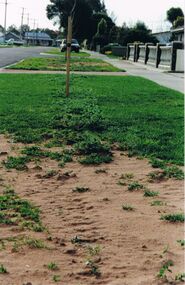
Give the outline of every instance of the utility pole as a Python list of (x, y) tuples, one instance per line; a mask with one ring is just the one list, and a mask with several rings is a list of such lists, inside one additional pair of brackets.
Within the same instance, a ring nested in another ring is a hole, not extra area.
[(27, 13), (27, 26), (29, 26), (29, 13)]
[(6, 32), (6, 28), (7, 14), (7, 7), (8, 3), (7, 0), (5, 0), (5, 11), (4, 24), (4, 43), (5, 41)]
[(36, 33), (35, 29), (36, 19), (34, 19), (33, 30), (34, 32), (33, 33), (33, 42), (35, 45), (35, 39), (36, 35), (34, 35), (34, 33)]
[(22, 8), (22, 12), (21, 21), (20, 33), (20, 37), (22, 41), (22, 29), (24, 17), (24, 12), (25, 8)]

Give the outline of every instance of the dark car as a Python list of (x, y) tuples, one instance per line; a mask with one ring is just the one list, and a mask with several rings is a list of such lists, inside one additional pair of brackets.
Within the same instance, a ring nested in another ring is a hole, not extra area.
[[(74, 51), (78, 53), (80, 49), (80, 46), (77, 40), (76, 39), (72, 39), (71, 46), (71, 51)], [(61, 44), (60, 46), (61, 52), (62, 52), (66, 51), (67, 47), (67, 43), (66, 39), (63, 39)]]

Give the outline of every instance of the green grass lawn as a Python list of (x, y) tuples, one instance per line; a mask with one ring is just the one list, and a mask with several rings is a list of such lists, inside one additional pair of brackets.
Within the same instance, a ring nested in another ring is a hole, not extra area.
[[(49, 54), (58, 55), (65, 56), (65, 52), (61, 52), (60, 49), (61, 48), (52, 48), (52, 49), (44, 53)], [(82, 51), (81, 51), (78, 53), (72, 52), (71, 55), (73, 57), (90, 57), (90, 54)]]
[[(9, 68), (13, 69), (32, 70), (47, 70), (54, 71), (58, 70), (61, 71), (65, 71), (66, 69), (66, 62), (65, 57), (64, 55), (60, 57), (46, 58), (48, 57), (42, 58), (27, 58), (20, 62), (15, 65), (10, 66)], [(121, 70), (115, 67), (110, 64), (98, 59), (92, 59), (85, 56), (75, 56), (72, 52), (71, 63), (71, 70), (74, 71), (102, 71), (114, 72), (119, 71)]]
[(124, 76), (126, 77), (100, 76), (78, 76), (73, 75), (71, 78), (71, 97), (65, 98), (65, 75), (22, 75), (10, 74), (12, 75), (0, 74), (0, 133), (7, 132), (14, 134), (16, 140), (24, 142), (38, 142), (44, 140), (66, 139), (77, 143), (80, 135), (93, 136), (97, 136), (106, 141), (112, 142), (118, 142), (123, 150), (128, 150), (131, 154), (157, 157), (166, 161), (171, 161), (178, 164), (183, 164), (183, 94), (160, 86), (155, 83), (139, 77)]

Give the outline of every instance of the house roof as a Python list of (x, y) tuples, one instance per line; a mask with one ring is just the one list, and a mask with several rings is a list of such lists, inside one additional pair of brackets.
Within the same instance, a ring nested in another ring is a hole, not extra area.
[(25, 39), (32, 39), (47, 40), (52, 40), (50, 36), (46, 33), (40, 32), (26, 32), (25, 35)]
[(11, 36), (15, 39), (20, 40), (20, 39), (19, 35), (16, 34), (12, 32), (7, 32), (5, 36), (5, 37), (10, 36)]
[(173, 28), (171, 30), (172, 33), (180, 33), (178, 32), (182, 33), (180, 32), (184, 33), (184, 28), (182, 25), (181, 27)]
[(171, 34), (171, 31), (164, 31), (160, 32), (152, 33), (152, 35), (158, 35)]

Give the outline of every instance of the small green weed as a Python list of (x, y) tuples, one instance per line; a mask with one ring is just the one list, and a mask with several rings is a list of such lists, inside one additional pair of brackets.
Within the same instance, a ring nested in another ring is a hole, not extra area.
[(50, 262), (47, 266), (48, 269), (54, 271), (59, 270), (59, 268), (57, 264), (53, 262)]
[(94, 256), (99, 255), (101, 250), (99, 245), (94, 246), (90, 246), (90, 244), (87, 248), (88, 252), (90, 256)]
[(61, 276), (59, 275), (54, 275), (52, 279), (54, 282), (60, 282), (61, 280)]
[(122, 205), (122, 209), (126, 211), (133, 211), (134, 209), (131, 205), (125, 204), (126, 205)]
[(164, 202), (159, 200), (154, 200), (156, 201), (151, 202), (151, 206), (163, 206), (167, 204), (165, 203)]
[(144, 186), (138, 182), (137, 181), (130, 183), (128, 186), (128, 190), (131, 191), (139, 190), (144, 188)]
[(153, 191), (151, 191), (147, 189), (145, 190), (144, 191), (144, 197), (154, 197), (159, 195), (159, 192)]
[(134, 174), (130, 173), (124, 173), (126, 174), (122, 174), (120, 177), (120, 179), (129, 180), (133, 179), (134, 178)]
[(7, 270), (3, 264), (1, 264), (0, 267), (0, 274), (7, 274), (9, 272)]
[(150, 172), (147, 176), (149, 177), (148, 181), (151, 182), (159, 182), (165, 179), (166, 178), (165, 175), (164, 171), (153, 171), (155, 172)]
[(161, 216), (161, 220), (165, 220), (173, 223), (180, 222), (184, 222), (185, 218), (184, 214), (182, 213), (178, 213), (176, 214), (170, 214)]
[(107, 170), (105, 169), (96, 169), (95, 172), (96, 174), (107, 173)]
[(169, 260), (167, 262), (166, 261), (162, 267), (161, 267), (159, 272), (157, 276), (160, 278), (166, 278), (166, 271), (171, 272), (172, 274), (172, 270), (168, 268), (174, 265), (173, 261)]
[(44, 176), (43, 174), (43, 178), (51, 178), (57, 175), (58, 173), (58, 171), (54, 170), (48, 170)]
[(77, 187), (71, 191), (75, 192), (82, 193), (90, 191), (91, 190), (87, 187)]
[(89, 269), (90, 267), (90, 273), (91, 275), (95, 275), (96, 277), (100, 277), (101, 275), (101, 273), (97, 264), (94, 264), (96, 263), (92, 260), (90, 259), (86, 261), (86, 265)]
[(118, 185), (122, 186), (126, 186), (127, 184), (126, 183), (119, 180), (117, 184)]
[(177, 240), (177, 241), (183, 248), (185, 245), (185, 240)]
[(185, 280), (185, 273), (180, 273), (176, 275), (175, 279), (176, 281), (180, 281), (184, 282)]

